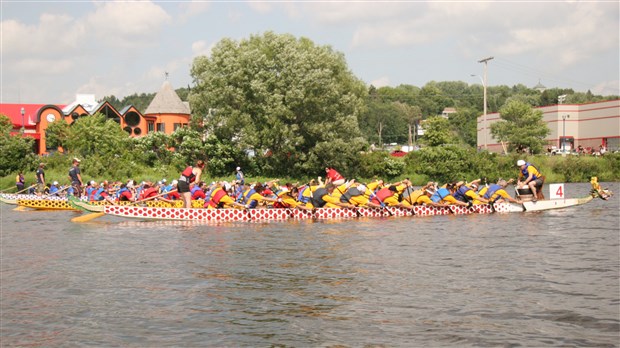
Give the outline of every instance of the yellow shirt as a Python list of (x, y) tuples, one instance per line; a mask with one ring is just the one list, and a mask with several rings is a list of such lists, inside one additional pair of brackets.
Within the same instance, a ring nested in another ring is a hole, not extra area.
[(492, 195), (490, 200), (492, 201), (496, 201), (494, 200), (499, 198), (497, 197), (500, 196), (503, 198), (506, 198), (511, 196), (504, 190), (506, 189), (497, 189), (499, 190), (495, 191), (493, 195)]
[[(342, 208), (336, 203), (340, 203), (340, 199), (334, 197), (329, 194), (326, 194), (321, 197), (325, 202), (328, 202), (323, 206), (326, 208)], [(315, 208), (314, 207), (311, 201), (307, 203), (307, 207), (311, 208)]]
[(347, 190), (347, 185), (345, 184), (343, 184), (335, 188), (331, 195), (332, 196), (339, 199)]
[(426, 194), (422, 194), (424, 195), (420, 195), (416, 200), (415, 203), (419, 205), (422, 204), (424, 204), (433, 203), (431, 199)]

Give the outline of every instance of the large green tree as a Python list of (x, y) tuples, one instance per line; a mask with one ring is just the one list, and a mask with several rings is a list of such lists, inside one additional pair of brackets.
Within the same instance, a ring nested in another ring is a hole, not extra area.
[(500, 114), (501, 120), (491, 125), (491, 134), (498, 140), (503, 143), (508, 143), (510, 150), (521, 149), (527, 149), (534, 154), (542, 152), (546, 136), (551, 132), (543, 120), (542, 111), (533, 109), (531, 105), (516, 99), (508, 101), (500, 110)]
[(357, 154), (367, 146), (359, 130), (357, 119), (364, 105), (363, 98), (366, 93), (366, 86), (351, 73), (342, 54), (334, 51), (330, 46), (318, 46), (308, 39), (266, 32), (240, 41), (225, 39), (216, 44), (210, 56), (200, 56), (195, 59), (191, 71), (196, 86), (192, 88), (189, 98), (192, 104), (193, 114), (202, 117), (212, 111), (206, 122), (206, 131), (220, 139), (229, 139), (243, 149), (252, 151), (256, 156), (255, 160), (264, 174), (315, 175), (323, 166), (330, 165), (338, 168), (345, 174), (351, 174), (359, 163)]

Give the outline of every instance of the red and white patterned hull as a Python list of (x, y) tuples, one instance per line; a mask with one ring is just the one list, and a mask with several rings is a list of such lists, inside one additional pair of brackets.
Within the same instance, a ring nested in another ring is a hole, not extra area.
[[(238, 209), (194, 209), (127, 206), (105, 206), (104, 210), (105, 214), (123, 217), (141, 219), (194, 221), (256, 221), (302, 219), (345, 219), (361, 217), (392, 217), (413, 216), (460, 215), (476, 213), (481, 214), (486, 214), (494, 212), (489, 205), (476, 205), (471, 208), (458, 206), (442, 207), (416, 206), (413, 212), (407, 209), (392, 207), (383, 209), (363, 208), (352, 209), (328, 208), (315, 209), (314, 212), (292, 209), (279, 208), (242, 210)], [(508, 203), (497, 203), (495, 207), (495, 212), (523, 212), (522, 206)]]

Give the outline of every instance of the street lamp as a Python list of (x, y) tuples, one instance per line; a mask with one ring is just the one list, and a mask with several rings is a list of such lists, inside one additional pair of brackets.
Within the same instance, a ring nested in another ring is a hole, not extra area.
[(562, 115), (563, 123), (563, 129), (562, 146), (562, 152), (565, 152), (566, 134), (565, 129), (565, 122), (567, 118), (570, 118), (570, 115), (566, 114), (568, 115)]
[(24, 132), (24, 128), (25, 120), (24, 122), (25, 108), (23, 107), (21, 107), (21, 111), (22, 123), (22, 128), (21, 126), (22, 133)]
[(483, 107), (484, 141), (484, 148), (487, 149), (487, 124), (486, 120), (487, 112), (487, 69), (488, 61), (492, 60), (495, 57), (488, 57), (478, 61), (479, 63), (483, 63), (484, 64), (484, 68), (483, 91)]

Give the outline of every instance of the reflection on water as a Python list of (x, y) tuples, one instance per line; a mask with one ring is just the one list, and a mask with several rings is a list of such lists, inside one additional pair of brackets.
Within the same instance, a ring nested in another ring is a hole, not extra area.
[[(172, 222), (139, 222), (107, 217), (84, 224), (71, 223), (72, 212), (16, 212), (6, 206), (0, 207), (2, 218), (1, 327), (2, 346), (274, 346), (561, 346), (617, 346), (620, 327), (619, 245), (619, 200), (617, 195), (610, 201), (596, 200), (581, 208), (539, 213), (369, 219), (334, 221), (295, 221), (264, 223), (231, 222), (219, 224)], [(587, 185), (567, 185), (571, 192), (587, 192)]]

